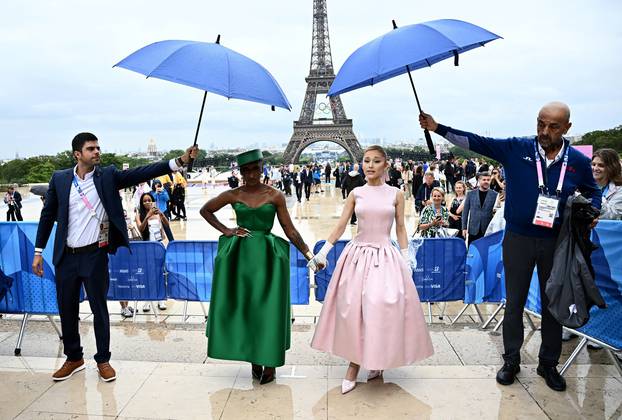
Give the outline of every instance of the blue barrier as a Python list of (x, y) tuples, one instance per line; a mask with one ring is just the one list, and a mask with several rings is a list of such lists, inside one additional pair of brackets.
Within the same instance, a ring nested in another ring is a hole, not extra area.
[(53, 248), (56, 227), (53, 228), (47, 247), (43, 250), (44, 270), (44, 276), (41, 278), (33, 274), (31, 266), (38, 223), (34, 222), (0, 222), (0, 269), (4, 280), (12, 284), (5, 297), (0, 303), (0, 313), (18, 313), (45, 314), (49, 315), (58, 314), (54, 269), (52, 264)]
[(622, 264), (620, 260), (622, 253), (622, 222), (614, 221), (600, 221), (592, 234), (592, 241), (600, 247), (592, 255), (592, 262), (595, 272), (595, 281), (607, 305), (607, 309), (592, 308), (589, 322), (577, 330), (617, 349), (622, 349)]
[(505, 281), (502, 257), (502, 250), (503, 230), (482, 238), (473, 242), (469, 248), (466, 260), (466, 274), (464, 296), (464, 302), (468, 304), (477, 304), (485, 302), (502, 302), (505, 298)]
[(108, 300), (114, 300), (129, 301), (133, 300), (148, 301), (164, 300), (166, 296), (165, 278), (163, 269), (165, 260), (166, 248), (159, 242), (146, 242), (136, 241), (130, 243), (130, 248), (119, 248), (115, 255), (111, 255), (109, 259), (109, 266), (110, 284), (108, 292)]
[(214, 262), (217, 252), (218, 243), (214, 241), (173, 241), (168, 244), (165, 267), (168, 273), (167, 282), (167, 297), (174, 299), (192, 301), (209, 302), (211, 295), (211, 287), (213, 278)]
[(464, 240), (457, 238), (429, 238), (424, 240), (417, 252), (417, 266), (412, 276), (421, 302), (443, 302), (463, 300), (465, 287), (465, 266), (466, 248)]
[(307, 267), (307, 261), (303, 254), (294, 246), (290, 244), (290, 286), (291, 304), (304, 305), (309, 304), (310, 291), (309, 274), (309, 270)]
[[(462, 300), (464, 296), (464, 279), (466, 248), (463, 241), (457, 238), (445, 238), (441, 239), (425, 239), (417, 254), (417, 270), (412, 274), (421, 302), (430, 302), (458, 300)], [(328, 267), (315, 275), (316, 288), (315, 293), (317, 301), (323, 302), (331, 278), (338, 259), (349, 241), (341, 240), (336, 242), (334, 246), (327, 255)], [(313, 248), (316, 254), (321, 248), (325, 241), (319, 241)]]
[[(168, 297), (175, 299), (206, 302), (210, 301), (213, 278), (214, 260), (217, 254), (218, 243), (214, 241), (174, 241), (169, 243), (166, 255), (166, 269), (168, 273)], [(294, 247), (290, 245), (290, 291), (292, 304), (309, 304), (309, 280), (305, 257)]]
[[(316, 285), (315, 292), (315, 300), (323, 303), (329, 283), (338, 259), (349, 241), (345, 240), (340, 240), (335, 243), (333, 247), (329, 252), (327, 256), (328, 265), (327, 265), (326, 269), (322, 270), (315, 274), (315, 281)], [(317, 254), (326, 241), (323, 240), (316, 243), (313, 248), (313, 253)]]

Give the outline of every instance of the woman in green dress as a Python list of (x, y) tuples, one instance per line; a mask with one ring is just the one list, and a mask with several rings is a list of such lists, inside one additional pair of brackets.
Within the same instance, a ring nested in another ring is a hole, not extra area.
[[(275, 377), (275, 368), (284, 364), (286, 351), (290, 346), (290, 274), (289, 261), (290, 243), (271, 233), (275, 215), (292, 244), (302, 252), (309, 261), (313, 255), (294, 226), (287, 209), (283, 193), (261, 182), (263, 167), (263, 156), (261, 150), (256, 149), (237, 155), (237, 161), (243, 181), (243, 186), (225, 192), (210, 200), (201, 208), (200, 213), (208, 223), (221, 232), (215, 261), (207, 330), (209, 357), (221, 359), (247, 361), (251, 363), (253, 376), (263, 384), (273, 381)], [(228, 228), (216, 218), (215, 213), (225, 205), (231, 205), (236, 213), (237, 227)]]

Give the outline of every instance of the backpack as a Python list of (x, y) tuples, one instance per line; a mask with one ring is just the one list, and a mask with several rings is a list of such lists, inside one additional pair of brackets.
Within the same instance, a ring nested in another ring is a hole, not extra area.
[(13, 279), (11, 277), (7, 276), (6, 276), (2, 270), (0, 270), (0, 302), (4, 299), (7, 294), (8, 292), (9, 294), (13, 283)]

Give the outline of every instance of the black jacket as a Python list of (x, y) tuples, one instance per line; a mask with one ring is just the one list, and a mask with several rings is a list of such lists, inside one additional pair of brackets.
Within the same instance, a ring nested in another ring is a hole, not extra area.
[(350, 173), (344, 175), (344, 178), (342, 182), (342, 188), (345, 189), (348, 195), (354, 188), (367, 184), (362, 175), (359, 173), (352, 175), (353, 172), (348, 172)]
[(593, 268), (591, 264), (591, 253), (596, 247), (590, 240), (590, 232), (589, 225), (594, 218), (598, 216), (598, 210), (592, 208), (590, 201), (582, 196), (570, 196), (567, 201), (560, 233), (557, 240), (552, 270), (546, 285), (545, 292), (549, 300), (548, 309), (556, 320), (564, 326), (571, 328), (577, 328), (586, 324), (589, 319), (589, 312), (592, 306), (596, 305), (600, 308), (605, 308), (606, 304), (595, 284)]

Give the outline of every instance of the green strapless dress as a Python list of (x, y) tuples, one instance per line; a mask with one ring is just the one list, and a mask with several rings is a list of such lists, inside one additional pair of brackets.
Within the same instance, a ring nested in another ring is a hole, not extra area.
[(208, 322), (206, 333), (208, 337), (208, 357), (220, 359), (246, 361), (261, 365), (273, 367), (283, 366), (285, 359), (285, 351), (290, 348), (290, 297), (289, 242), (271, 233), (276, 212), (275, 205), (268, 203), (254, 209), (237, 201), (233, 206), (237, 219), (237, 225), (251, 231), (252, 237), (220, 237), (215, 261)]

